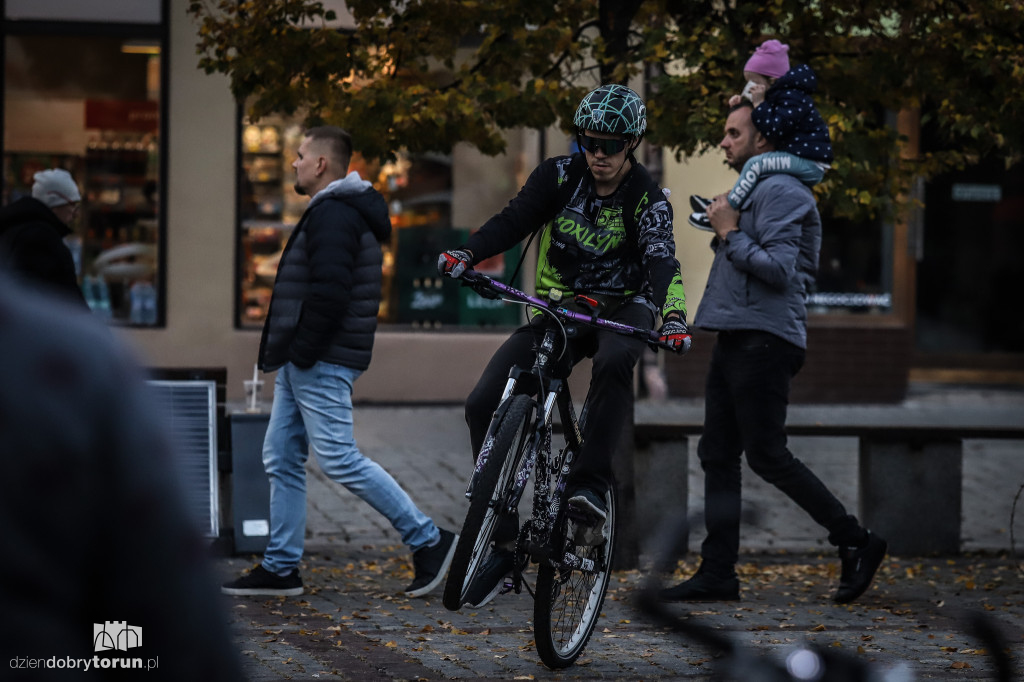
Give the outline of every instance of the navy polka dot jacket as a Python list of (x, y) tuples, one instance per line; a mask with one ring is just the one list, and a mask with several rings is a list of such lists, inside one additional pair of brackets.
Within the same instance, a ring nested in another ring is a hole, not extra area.
[(811, 95), (817, 88), (817, 77), (812, 69), (804, 64), (792, 68), (775, 82), (766, 92), (765, 100), (753, 110), (752, 119), (755, 126), (777, 149), (813, 161), (829, 163), (834, 159), (828, 127), (814, 105)]

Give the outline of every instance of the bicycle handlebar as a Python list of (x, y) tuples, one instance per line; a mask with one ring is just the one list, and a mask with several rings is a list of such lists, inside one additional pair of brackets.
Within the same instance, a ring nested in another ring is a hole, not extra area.
[(594, 315), (589, 315), (570, 310), (564, 306), (540, 299), (501, 282), (473, 269), (467, 269), (459, 276), (461, 281), (485, 298), (501, 298), (506, 297), (514, 302), (525, 304), (545, 310), (557, 317), (641, 339), (652, 345), (668, 350), (676, 350), (672, 345), (661, 341), (658, 331), (631, 326)]

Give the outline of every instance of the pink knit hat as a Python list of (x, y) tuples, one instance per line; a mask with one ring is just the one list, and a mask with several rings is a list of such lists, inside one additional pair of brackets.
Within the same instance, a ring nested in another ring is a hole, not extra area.
[(773, 78), (778, 78), (784, 75), (789, 69), (789, 60), (787, 54), (789, 47), (777, 40), (772, 39), (766, 41), (758, 47), (746, 63), (743, 70), (756, 73)]

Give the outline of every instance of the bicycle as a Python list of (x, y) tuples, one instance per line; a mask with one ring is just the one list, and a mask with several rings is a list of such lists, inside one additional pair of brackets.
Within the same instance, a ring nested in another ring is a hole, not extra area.
[[(534, 631), (537, 650), (543, 663), (554, 670), (572, 665), (586, 647), (597, 621), (608, 586), (616, 536), (616, 495), (613, 487), (605, 493), (606, 516), (602, 533), (603, 542), (577, 541), (577, 531), (593, 521), (568, 508), (565, 500), (567, 479), (574, 457), (583, 445), (582, 425), (586, 417), (586, 400), (578, 419), (566, 379), (570, 369), (561, 363), (575, 325), (580, 324), (634, 336), (656, 346), (671, 349), (655, 331), (630, 326), (599, 317), (597, 301), (580, 295), (574, 301), (591, 314), (570, 310), (558, 300), (543, 301), (473, 270), (465, 271), (460, 280), (483, 297), (521, 304), (551, 318), (557, 324), (545, 327), (531, 368), (513, 367), (485, 437), (466, 493), (470, 504), (449, 571), (443, 597), (445, 607), (456, 611), (464, 605), (469, 589), (487, 555), (500, 517), (516, 514), (530, 478), (534, 477), (531, 517), (521, 526), (515, 543), (512, 581), (505, 590), (520, 593), (524, 584), (534, 599)], [(552, 456), (553, 411), (557, 406), (566, 445)], [(535, 589), (531, 589), (522, 574), (530, 562), (538, 564)]]

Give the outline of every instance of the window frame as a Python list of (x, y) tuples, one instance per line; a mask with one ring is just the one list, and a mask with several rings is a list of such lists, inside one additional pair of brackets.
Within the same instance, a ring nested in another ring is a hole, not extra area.
[[(11, 19), (7, 17), (6, 1), (0, 0), (0, 60), (6, 61), (7, 36), (63, 36), (137, 39), (141, 38), (158, 40), (160, 45), (160, 76), (158, 164), (159, 192), (161, 197), (167, 197), (169, 180), (167, 152), (167, 138), (169, 130), (170, 34), (170, 10), (168, 0), (160, 0), (160, 23), (130, 23), (25, 19)], [(157, 293), (157, 318), (155, 324), (146, 326), (149, 330), (167, 327), (167, 274), (166, 270), (167, 236), (167, 201), (160, 201), (157, 210), (157, 271), (155, 277)], [(6, 131), (6, 106), (0, 105), (0, 131)], [(0, 159), (6, 155), (5, 136), (0, 133)], [(4, 69), (0, 69), (0, 82), (4, 81)]]

